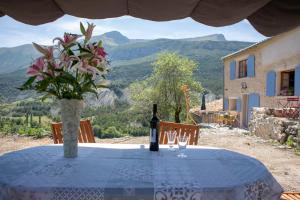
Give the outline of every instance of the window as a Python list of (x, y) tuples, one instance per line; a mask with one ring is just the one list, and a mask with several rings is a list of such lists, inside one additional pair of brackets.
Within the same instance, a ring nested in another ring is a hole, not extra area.
[(239, 61), (239, 72), (238, 75), (239, 73), (239, 78), (247, 77), (247, 60), (243, 60)]
[(281, 72), (281, 77), (280, 94), (282, 96), (294, 96), (294, 87), (295, 75), (295, 71), (293, 70), (291, 71), (285, 71)]
[(236, 111), (237, 109), (237, 99), (229, 99), (229, 109), (227, 110), (232, 111)]

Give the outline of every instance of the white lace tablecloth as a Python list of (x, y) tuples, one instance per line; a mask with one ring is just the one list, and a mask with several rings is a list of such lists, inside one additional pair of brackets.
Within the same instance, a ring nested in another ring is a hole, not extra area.
[(0, 157), (0, 199), (8, 200), (19, 199), (29, 200), (40, 199), (44, 200), (53, 199), (77, 199), (88, 200), (101, 199), (154, 200), (165, 200), (169, 199), (182, 200), (278, 200), (282, 191), (281, 187), (261, 162), (253, 158), (227, 150), (207, 147), (189, 147), (185, 152), (186, 158), (177, 158), (178, 151), (169, 151), (166, 146), (160, 146), (160, 152), (149, 152), (147, 145), (103, 144), (80, 144), (78, 157), (74, 159), (67, 159), (63, 157), (63, 150), (61, 145), (51, 145), (31, 148), (6, 154)]

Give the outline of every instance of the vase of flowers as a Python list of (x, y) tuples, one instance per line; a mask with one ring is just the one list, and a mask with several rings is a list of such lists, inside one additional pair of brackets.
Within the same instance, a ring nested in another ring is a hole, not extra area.
[[(107, 55), (102, 45), (102, 41), (96, 42), (90, 42), (95, 25), (89, 23), (86, 28), (80, 22), (80, 30), (82, 35), (73, 34), (69, 33), (65, 33), (63, 38), (56, 38), (53, 40), (54, 46), (45, 46), (33, 43), (33, 46), (43, 55), (37, 58), (27, 71), (29, 78), (19, 89), (24, 90), (34, 90), (45, 95), (43, 98), (50, 96), (55, 96), (60, 102), (61, 110), (62, 128), (64, 143), (64, 156), (68, 158), (72, 158), (77, 156), (78, 148), (78, 134), (80, 119), (80, 115), (83, 108), (83, 100), (86, 93), (93, 93), (98, 97), (97, 89), (102, 88), (107, 86), (106, 75), (108, 71), (108, 66)], [(84, 37), (81, 41), (78, 39)]]

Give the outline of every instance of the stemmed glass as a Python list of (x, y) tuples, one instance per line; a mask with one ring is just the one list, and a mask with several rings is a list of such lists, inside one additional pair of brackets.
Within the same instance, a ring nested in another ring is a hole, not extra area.
[(189, 138), (186, 134), (182, 135), (179, 135), (177, 138), (178, 144), (179, 154), (177, 156), (180, 158), (184, 158), (188, 156), (183, 153), (183, 152), (186, 148)]
[(173, 149), (173, 145), (174, 145), (177, 133), (176, 131), (168, 131), (166, 132), (168, 140), (169, 150), (173, 150), (171, 151), (175, 150)]

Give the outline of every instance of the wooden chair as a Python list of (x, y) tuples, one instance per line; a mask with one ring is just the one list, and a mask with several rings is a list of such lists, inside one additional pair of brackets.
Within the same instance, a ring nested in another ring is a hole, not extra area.
[[(162, 144), (167, 144), (168, 142), (167, 134), (165, 134), (165, 131), (177, 131), (177, 135), (183, 135), (185, 132), (189, 137), (189, 145), (197, 145), (198, 143), (199, 132), (200, 126), (198, 125), (194, 125), (177, 123), (162, 121), (161, 120), (159, 124), (160, 130), (160, 134), (159, 143)], [(175, 143), (177, 143), (177, 139), (176, 138)]]
[(281, 199), (282, 200), (300, 200), (300, 192), (284, 192), (281, 196), (280, 200)]
[[(80, 123), (79, 133), (78, 138), (78, 142), (81, 143), (95, 143), (95, 139), (93, 134), (92, 127), (90, 121), (91, 120), (81, 120)], [(51, 125), (52, 129), (54, 144), (61, 144), (63, 143), (62, 124), (63, 123), (52, 123)]]

